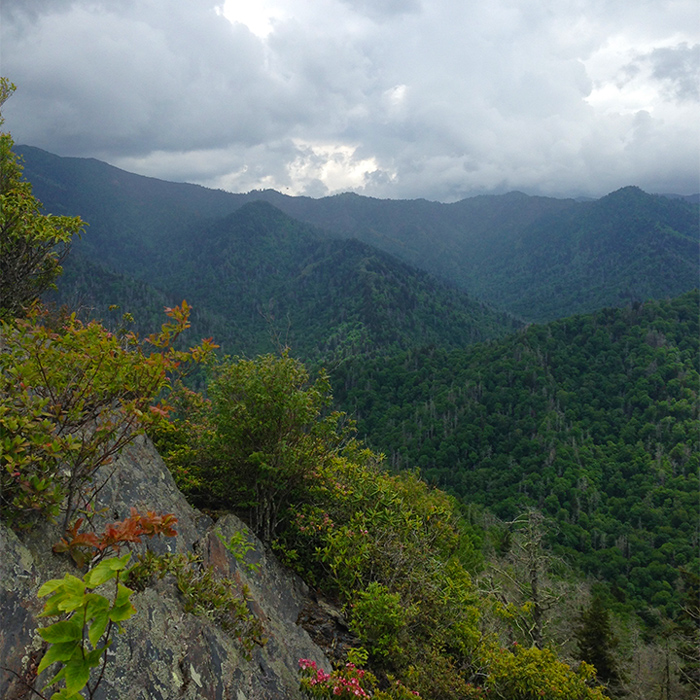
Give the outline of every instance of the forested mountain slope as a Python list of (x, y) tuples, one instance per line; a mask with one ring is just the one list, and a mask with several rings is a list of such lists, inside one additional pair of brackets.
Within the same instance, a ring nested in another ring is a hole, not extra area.
[(698, 570), (698, 432), (698, 290), (669, 301), (655, 301), (532, 326), (503, 340), (451, 351), (440, 348), (409, 352), (373, 363), (346, 363), (333, 374), (334, 394), (340, 406), (358, 418), (360, 434), (375, 448), (386, 452), (390, 465), (397, 469), (419, 466), (424, 477), (453, 491), (467, 502), (483, 504), (502, 517), (511, 518), (528, 507), (538, 507), (557, 524), (551, 544), (585, 570), (608, 581), (621, 601), (645, 601), (670, 611), (676, 602), (678, 567)]
[[(72, 252), (63, 274), (57, 282), (57, 289), (46, 292), (41, 299), (51, 306), (64, 307), (76, 312), (82, 320), (97, 318), (113, 331), (121, 329), (135, 332), (141, 337), (146, 337), (163, 322), (163, 309), (181, 304), (184, 297), (157, 288), (148, 282), (124, 273), (117, 273), (96, 262), (91, 261), (79, 252)], [(190, 316), (191, 330), (190, 340), (184, 338), (180, 341), (186, 345), (192, 338), (213, 337), (226, 344), (232, 331), (231, 323), (227, 316), (218, 314), (203, 306), (192, 307)]]
[(543, 321), (635, 301), (679, 295), (697, 284), (699, 221), (697, 200), (650, 195), (630, 186), (596, 201), (582, 202), (524, 195), (516, 192), (498, 196), (479, 196), (451, 204), (414, 200), (381, 200), (349, 194), (318, 199), (291, 197), (270, 190), (235, 194), (134, 175), (92, 159), (63, 158), (27, 146), (18, 148), (25, 160), (25, 174), (50, 213), (81, 215), (90, 225), (90, 231), (76, 247), (77, 252), (114, 270), (149, 278), (152, 266), (212, 222), (255, 200), (264, 200), (293, 217), (319, 228), (318, 233), (330, 238), (357, 238), (457, 285), (464, 290), (529, 321)]
[(380, 251), (353, 240), (323, 240), (316, 231), (292, 219), (270, 205), (259, 201), (245, 206), (185, 242), (166, 267), (161, 267), (155, 277), (158, 284), (229, 320), (237, 345), (249, 353), (273, 350), (271, 335), (282, 345), (289, 345), (295, 354), (313, 360), (382, 354), (428, 342), (453, 347), (503, 335), (521, 325), (508, 315), (494, 311), (455, 288), (450, 287)]
[(74, 242), (75, 251), (118, 272), (136, 273), (148, 269), (154, 258), (180, 234), (231, 212), (241, 204), (232, 204), (232, 194), (188, 184), (173, 183), (132, 174), (94, 159), (60, 157), (36, 148), (21, 146), (15, 150), (24, 160), (24, 177), (32, 183), (34, 195), (42, 202), (47, 212), (53, 214), (80, 215), (90, 226), (82, 240)]
[(529, 196), (516, 192), (500, 196), (479, 196), (448, 205), (418, 200), (409, 202), (377, 200), (346, 194), (320, 200), (284, 197), (270, 190), (259, 193), (291, 216), (320, 226), (329, 231), (359, 238), (459, 285), (469, 292), (530, 321), (544, 321), (630, 302), (677, 295), (697, 285), (699, 222), (697, 202), (646, 194), (637, 187), (626, 187), (597, 201), (583, 202)]
[(215, 337), (225, 352), (251, 354), (273, 351), (288, 344), (296, 355), (311, 361), (331, 362), (353, 355), (365, 356), (392, 353), (429, 343), (451, 348), (505, 335), (522, 324), (507, 313), (499, 313), (449, 285), (378, 250), (354, 240), (327, 240), (316, 230), (289, 217), (265, 202), (250, 203), (233, 213), (186, 236), (178, 236), (158, 254), (154, 253), (147, 273), (135, 265), (139, 280), (98, 268), (80, 248), (60, 285), (57, 300), (84, 304), (105, 317), (119, 316), (107, 307), (118, 300), (121, 307), (137, 316), (139, 327), (146, 326), (164, 307), (186, 299), (195, 309), (192, 320), (195, 333)]
[(523, 229), (511, 245), (501, 240), (483, 258), (474, 262), (487, 270), (473, 285), (462, 285), (473, 293), (532, 320), (550, 320), (571, 314), (593, 311), (608, 305), (621, 306), (629, 302), (674, 296), (693, 288), (698, 283), (698, 208), (685, 202), (647, 194), (635, 187), (626, 187), (594, 202), (577, 203), (575, 207), (537, 220)]

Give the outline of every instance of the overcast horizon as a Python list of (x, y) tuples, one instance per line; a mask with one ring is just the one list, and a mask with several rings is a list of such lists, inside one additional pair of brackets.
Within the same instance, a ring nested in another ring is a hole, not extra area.
[(502, 0), (480, 5), (450, 0), (260, 0), (256, 2), (199, 0), (2, 0), (1, 71), (18, 89), (2, 110), (15, 143), (36, 146), (63, 156), (94, 157), (134, 173), (238, 192), (271, 188), (287, 194), (318, 197), (348, 191), (379, 198), (452, 201), (479, 194), (519, 190), (531, 195), (597, 197), (631, 184), (650, 192), (686, 195), (700, 193), (700, 7), (696, 0), (642, 0), (634, 5), (613, 0)]

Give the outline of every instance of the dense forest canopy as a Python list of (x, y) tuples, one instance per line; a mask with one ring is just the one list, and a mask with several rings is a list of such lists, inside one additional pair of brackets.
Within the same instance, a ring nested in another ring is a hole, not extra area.
[(396, 470), (419, 466), (423, 477), (459, 495), (466, 502), (483, 504), (507, 520), (528, 507), (541, 508), (557, 525), (550, 539), (554, 550), (570, 555), (580, 568), (609, 581), (620, 600), (644, 601), (671, 611), (677, 603), (678, 567), (698, 568), (698, 339), (698, 291), (669, 301), (644, 303), (530, 327), (505, 339), (453, 351), (432, 347), (369, 363), (348, 362), (332, 374), (336, 401), (358, 419), (359, 433), (371, 445), (386, 452), (389, 464)]

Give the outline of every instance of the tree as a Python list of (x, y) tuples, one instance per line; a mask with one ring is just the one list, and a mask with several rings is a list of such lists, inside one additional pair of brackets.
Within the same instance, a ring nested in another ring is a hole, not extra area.
[(575, 633), (581, 659), (595, 667), (597, 679), (611, 690), (619, 687), (621, 679), (615, 652), (618, 642), (612, 630), (609, 612), (600, 596), (594, 595), (589, 607), (581, 611), (578, 620), (578, 626)]
[(341, 427), (342, 413), (323, 415), (331, 400), (329, 382), (323, 373), (312, 383), (305, 367), (286, 352), (280, 356), (268, 355), (254, 359), (222, 363), (215, 371), (209, 391), (212, 403), (213, 436), (204, 459), (202, 478), (214, 505), (234, 509), (247, 517), (250, 526), (266, 544), (271, 542), (284, 518), (288, 506), (305, 498), (314, 479), (318, 478), (323, 463), (338, 450), (349, 433), (349, 427)]
[(501, 560), (492, 564), (491, 569), (481, 579), (497, 603), (497, 608), (519, 631), (523, 640), (539, 649), (545, 646), (548, 626), (552, 612), (558, 610), (561, 601), (567, 593), (562, 581), (553, 576), (553, 569), (563, 565), (543, 545), (547, 533), (544, 516), (538, 510), (530, 509), (515, 520), (504, 524), (515, 527), (514, 531), (506, 536), (507, 553)]
[[(47, 289), (53, 286), (55, 280), (62, 271), (61, 264), (69, 250), (71, 241), (75, 235), (80, 235), (86, 224), (78, 217), (45, 215), (41, 213), (41, 205), (32, 194), (31, 184), (22, 180), (22, 167), (12, 149), (14, 143), (9, 133), (0, 133), (0, 319), (9, 319), (24, 315), (26, 308)], [(0, 108), (16, 88), (5, 78), (0, 78)], [(0, 125), (5, 121), (0, 114)]]

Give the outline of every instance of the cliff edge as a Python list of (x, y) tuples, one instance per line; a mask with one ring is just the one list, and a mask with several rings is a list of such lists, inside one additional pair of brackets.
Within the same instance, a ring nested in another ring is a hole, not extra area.
[[(137, 613), (124, 624), (124, 633), (116, 635), (113, 646), (109, 649), (105, 675), (94, 700), (292, 700), (303, 697), (299, 689), (298, 660), (305, 657), (328, 669), (329, 660), (298, 623), (311, 603), (308, 589), (301, 579), (283, 568), (239, 519), (229, 514), (215, 522), (187, 504), (150, 440), (141, 437), (110, 465), (97, 472), (95, 484), (104, 484), (98, 493), (96, 528), (128, 517), (132, 508), (177, 515), (177, 538), (147, 539), (136, 549), (199, 555), (203, 565), (249, 589), (248, 608), (263, 625), (266, 643), (256, 645), (248, 659), (239, 641), (206, 617), (186, 612), (173, 575), (167, 575), (131, 597)], [(37, 617), (43, 607), (36, 593), (45, 581), (68, 573), (79, 574), (69, 557), (52, 553), (52, 545), (61, 538), (57, 525), (45, 524), (28, 533), (17, 533), (0, 524), (0, 664), (16, 672), (0, 672), (0, 698), (18, 700), (34, 696), (27, 684), (35, 683), (39, 690), (50, 676), (46, 671), (36, 680), (36, 670), (47, 646), (35, 630), (48, 622)], [(245, 560), (230, 553), (217, 534), (228, 540), (239, 531), (254, 547), (245, 554)]]

